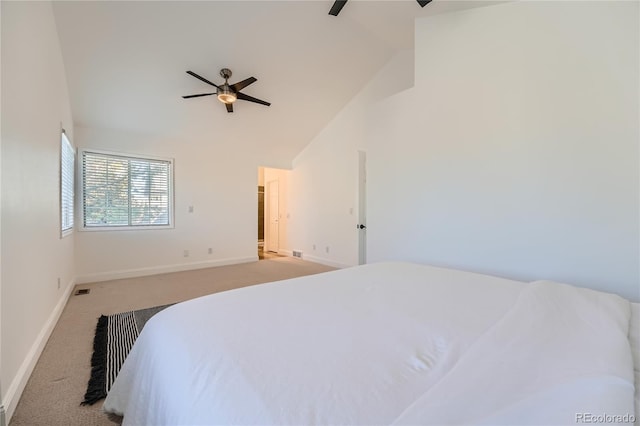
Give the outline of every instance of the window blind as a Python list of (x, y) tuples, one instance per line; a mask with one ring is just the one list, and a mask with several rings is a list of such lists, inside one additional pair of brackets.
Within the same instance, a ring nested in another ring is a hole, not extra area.
[(170, 212), (171, 178), (172, 161), (139, 158), (85, 151), (83, 151), (83, 209), (84, 227), (128, 227), (151, 226), (169, 226), (171, 218)]
[(75, 166), (75, 152), (64, 131), (61, 136), (61, 163), (60, 186), (61, 230), (63, 235), (72, 231), (74, 224), (74, 188)]

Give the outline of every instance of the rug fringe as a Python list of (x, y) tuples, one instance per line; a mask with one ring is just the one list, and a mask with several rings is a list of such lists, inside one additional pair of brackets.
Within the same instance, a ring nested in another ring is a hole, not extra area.
[(107, 396), (106, 386), (106, 382), (107, 346), (108, 316), (101, 315), (97, 322), (93, 348), (93, 353), (91, 361), (91, 373), (84, 399), (81, 405), (92, 405)]

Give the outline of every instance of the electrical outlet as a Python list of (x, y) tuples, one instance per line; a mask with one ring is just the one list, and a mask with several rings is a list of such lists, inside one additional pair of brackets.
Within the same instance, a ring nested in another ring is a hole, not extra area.
[(60, 289), (61, 285), (61, 280), (59, 276), (57, 279), (57, 289)]
[(316, 248), (316, 244), (313, 244), (312, 248), (315, 252)]
[(330, 249), (329, 245), (328, 247), (327, 245), (325, 249), (326, 253), (329, 253)]
[(189, 257), (189, 250), (184, 250), (183, 255), (185, 257)]
[(188, 205), (188, 211), (189, 213), (193, 213), (194, 212), (194, 208), (191, 204), (189, 207)]
[(212, 254), (212, 248), (208, 248), (208, 254)]

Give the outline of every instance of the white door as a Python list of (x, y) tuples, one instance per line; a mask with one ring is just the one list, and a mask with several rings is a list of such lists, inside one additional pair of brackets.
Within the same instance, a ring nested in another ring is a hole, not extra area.
[(366, 263), (366, 154), (363, 150), (358, 152), (359, 164), (358, 197), (358, 222), (357, 227), (358, 231), (358, 261), (361, 265)]
[(267, 251), (278, 252), (279, 248), (279, 194), (278, 190), (279, 186), (277, 180), (268, 182), (267, 188), (268, 204), (267, 208), (268, 234), (266, 247)]

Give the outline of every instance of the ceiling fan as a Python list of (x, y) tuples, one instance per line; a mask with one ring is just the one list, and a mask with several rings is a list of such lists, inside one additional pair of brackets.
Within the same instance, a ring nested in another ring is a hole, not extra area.
[(240, 90), (257, 81), (257, 79), (253, 77), (248, 78), (235, 84), (228, 84), (228, 80), (232, 74), (231, 70), (227, 68), (220, 69), (220, 74), (225, 80), (225, 84), (217, 85), (210, 81), (191, 71), (186, 71), (186, 73), (212, 86), (216, 87), (217, 91), (213, 93), (207, 93), (183, 96), (184, 99), (213, 95), (217, 95), (218, 100), (225, 104), (228, 113), (233, 113), (233, 103), (237, 100), (244, 100), (268, 106), (270, 106), (270, 103), (241, 93)]
[[(336, 0), (331, 8), (329, 12), (329, 15), (337, 16), (340, 12), (347, 2), (347, 0)], [(432, 1), (433, 0), (417, 0), (417, 2), (421, 7), (425, 7), (426, 5)]]

